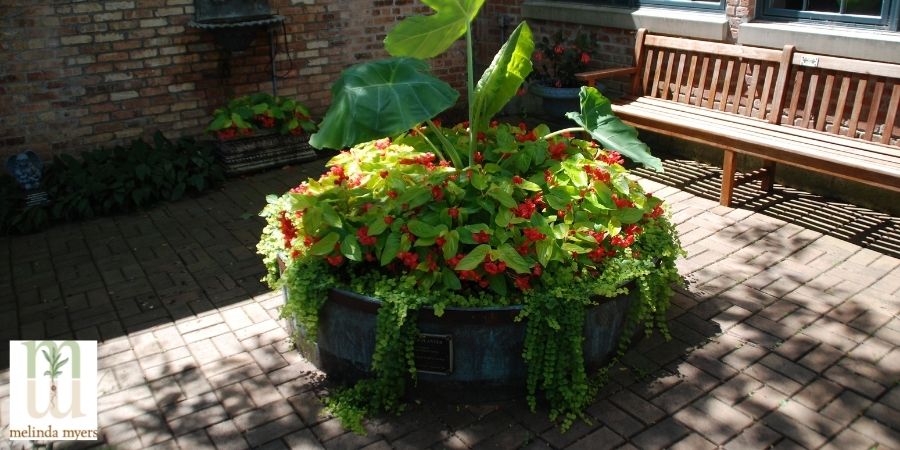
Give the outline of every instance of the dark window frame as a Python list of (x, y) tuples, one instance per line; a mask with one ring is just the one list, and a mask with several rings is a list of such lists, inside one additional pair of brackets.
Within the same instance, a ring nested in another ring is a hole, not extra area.
[(709, 11), (724, 11), (726, 2), (725, 0), (711, 1), (671, 0), (581, 0), (587, 3), (592, 3), (607, 6), (629, 8), (635, 9), (643, 6), (664, 7), (690, 10)]
[[(774, 0), (757, 0), (760, 6), (758, 17), (771, 20), (837, 24), (860, 27), (882, 29), (890, 31), (898, 31), (898, 24), (900, 16), (900, 0), (882, 0), (882, 8), (879, 16), (811, 11), (806, 11), (783, 8), (776, 8), (771, 5)], [(846, 4), (846, 0), (841, 2), (842, 10)]]

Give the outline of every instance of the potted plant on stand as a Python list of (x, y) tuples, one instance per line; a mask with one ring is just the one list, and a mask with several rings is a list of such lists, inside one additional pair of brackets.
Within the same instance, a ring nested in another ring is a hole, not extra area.
[(576, 79), (575, 74), (586, 71), (591, 60), (595, 47), (593, 42), (587, 34), (576, 34), (574, 38), (568, 40), (560, 30), (553, 35), (551, 39), (545, 36), (537, 43), (533, 56), (534, 66), (533, 80), (530, 84), (529, 91), (535, 95), (542, 98), (544, 110), (549, 118), (555, 120), (564, 120), (567, 112), (577, 110), (579, 94), (581, 83)]
[[(407, 386), (438, 385), (445, 393), (485, 386), (518, 387), (534, 408), (539, 398), (546, 400), (551, 415), (566, 429), (591, 401), (586, 372), (624, 348), (638, 325), (666, 333), (665, 320), (673, 283), (680, 281), (674, 261), (682, 253), (673, 224), (667, 218), (660, 199), (646, 192), (627, 173), (622, 155), (660, 171), (662, 165), (637, 138), (637, 132), (614, 117), (608, 100), (592, 87), (580, 91), (580, 111), (568, 115), (580, 126), (552, 132), (548, 127), (499, 124), (491, 119), (515, 94), (532, 69), (533, 35), (525, 22), (518, 26), (476, 85), (474, 78), (470, 26), (483, 2), (454, 2), (455, 7), (432, 16), (407, 18), (389, 33), (384, 43), (394, 58), (357, 65), (345, 70), (332, 89), (333, 103), (311, 142), (316, 148), (351, 148), (334, 157), (322, 177), (305, 181), (282, 196), (271, 195), (262, 214), (267, 220), (258, 248), (268, 269), (267, 282), (286, 291), (285, 315), (300, 326), (296, 337), (303, 353), (331, 377), (354, 376), (354, 386), (331, 394), (328, 407), (349, 427), (362, 432), (362, 418), (372, 413), (400, 411)], [(469, 121), (447, 128), (434, 118), (454, 104), (459, 93), (429, 73), (425, 59), (438, 55), (465, 35), (469, 54), (467, 86)]]
[(315, 158), (316, 154), (308, 144), (308, 135), (317, 129), (307, 108), (294, 100), (260, 93), (252, 95), (239, 97), (229, 101), (226, 106), (215, 110), (207, 131), (218, 139), (216, 154), (228, 175), (235, 175)]

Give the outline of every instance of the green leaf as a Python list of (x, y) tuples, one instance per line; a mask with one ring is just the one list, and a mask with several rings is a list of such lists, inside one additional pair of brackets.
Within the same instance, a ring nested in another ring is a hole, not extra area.
[(211, 131), (215, 131), (220, 130), (226, 128), (230, 125), (230, 120), (227, 116), (223, 115), (218, 115), (210, 124), (207, 129), (207, 130)]
[(503, 206), (509, 208), (515, 208), (517, 205), (511, 194), (505, 192), (496, 188), (492, 188), (488, 193), (488, 195), (496, 200)]
[(553, 240), (544, 239), (536, 242), (536, 251), (539, 263), (543, 266), (547, 265), (551, 259), (553, 255)]
[(344, 238), (341, 245), (341, 253), (350, 260), (355, 261), (362, 261), (362, 254), (361, 247), (356, 237), (356, 236), (347, 234)]
[(386, 230), (388, 226), (383, 217), (378, 216), (372, 219), (372, 220), (368, 225), (368, 236), (375, 236), (379, 235)]
[(491, 118), (501, 110), (516, 94), (522, 83), (532, 70), (531, 58), (534, 48), (532, 32), (524, 20), (513, 32), (495, 56), (489, 67), (485, 71), (475, 87), (474, 116), (474, 126), (479, 130), (486, 129)]
[(452, 230), (444, 235), (445, 242), (442, 248), (443, 256), (447, 259), (453, 258), (456, 254), (458, 250), (459, 241), (460, 239), (458, 230)]
[(341, 149), (363, 142), (398, 134), (409, 129), (425, 120), (433, 117), (455, 104), (459, 93), (448, 84), (428, 73), (428, 67), (425, 62), (410, 58), (395, 58), (357, 65), (345, 70), (332, 87), (332, 103), (317, 133), (311, 135), (310, 144), (316, 148)]
[(513, 216), (511, 209), (501, 208), (497, 213), (495, 217), (495, 224), (502, 228), (506, 227), (510, 222)]
[(313, 255), (320, 256), (326, 255), (330, 253), (334, 248), (335, 244), (339, 241), (340, 237), (338, 233), (332, 232), (317, 242), (310, 248), (309, 253)]
[(400, 247), (400, 233), (392, 232), (388, 237), (381, 255), (380, 260), (382, 266), (386, 265), (392, 261), (396, 256), (399, 251)]
[(488, 181), (489, 181), (487, 176), (479, 172), (474, 172), (471, 178), (471, 182), (472, 186), (481, 191), (485, 190), (488, 185)]
[(643, 215), (643, 210), (639, 208), (627, 208), (618, 210), (617, 215), (622, 223), (627, 224), (631, 224), (636, 223), (642, 219)]
[(322, 203), (321, 206), (322, 213), (322, 217), (326, 224), (336, 228), (342, 228), (342, 222), (340, 216), (337, 212), (331, 205), (326, 203)]
[(509, 244), (502, 244), (498, 250), (497, 255), (498, 259), (504, 262), (511, 268), (519, 274), (530, 273), (530, 267), (525, 259)]
[(497, 276), (493, 276), (489, 278), (489, 286), (491, 290), (502, 296), (507, 295), (508, 289), (507, 282), (505, 276), (501, 275)]
[(431, 58), (442, 53), (451, 46), (454, 42), (465, 34), (468, 25), (475, 17), (485, 0), (423, 0), (423, 3), (431, 7), (437, 13), (427, 16), (414, 16), (406, 18), (390, 31), (384, 41), (385, 49), (393, 56), (397, 57), (406, 56), (421, 59)]
[(488, 244), (481, 244), (475, 248), (459, 262), (455, 268), (457, 271), (474, 269), (482, 263), (486, 255), (490, 252), (491, 248)]
[(622, 122), (612, 111), (611, 102), (593, 87), (582, 87), (579, 95), (581, 107), (581, 113), (569, 112), (566, 116), (585, 128), (591, 135), (595, 139), (606, 148), (615, 150), (634, 161), (659, 172), (663, 171), (660, 159), (652, 156), (649, 147), (638, 139), (638, 133), (634, 128)]
[(459, 279), (455, 273), (447, 267), (444, 267), (441, 272), (443, 282), (445, 287), (452, 290), (458, 290), (462, 287)]
[(412, 220), (407, 224), (411, 233), (420, 238), (433, 238), (438, 236), (439, 232), (436, 227), (430, 225), (418, 220)]

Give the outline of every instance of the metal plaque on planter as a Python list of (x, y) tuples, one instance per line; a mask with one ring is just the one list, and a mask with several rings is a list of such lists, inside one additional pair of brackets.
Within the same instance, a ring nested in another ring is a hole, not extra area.
[(194, 0), (195, 14), (195, 21), (205, 23), (237, 22), (257, 19), (271, 16), (272, 13), (267, 0)]
[(420, 333), (415, 342), (414, 347), (414, 355), (416, 370), (419, 372), (443, 375), (450, 375), (453, 371), (453, 336), (449, 334), (432, 334)]
[(276, 133), (271, 133), (224, 141), (220, 141), (217, 146), (217, 156), (224, 167), (226, 175), (236, 175), (308, 160), (315, 159), (316, 154), (308, 142), (308, 136), (281, 135)]

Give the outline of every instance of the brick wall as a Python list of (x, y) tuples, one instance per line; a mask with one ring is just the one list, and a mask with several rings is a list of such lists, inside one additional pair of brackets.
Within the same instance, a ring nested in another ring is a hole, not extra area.
[[(61, 152), (76, 152), (150, 135), (157, 128), (168, 136), (201, 135), (210, 112), (230, 97), (259, 91), (271, 92), (268, 37), (260, 30), (252, 47), (229, 57), (216, 46), (211, 33), (187, 27), (193, 13), (193, 0), (116, 0), (94, 1), (0, 0), (0, 158), (30, 148), (47, 158)], [(276, 63), (279, 95), (296, 97), (320, 116), (328, 107), (330, 85), (348, 65), (386, 56), (382, 48), (383, 35), (403, 16), (428, 10), (414, 0), (269, 0), (274, 11), (286, 17), (284, 37), (278, 26), (279, 52)], [(462, 50), (458, 47), (433, 63), (436, 74), (457, 87), (463, 86), (465, 70)], [(222, 69), (229, 65), (227, 77)]]

